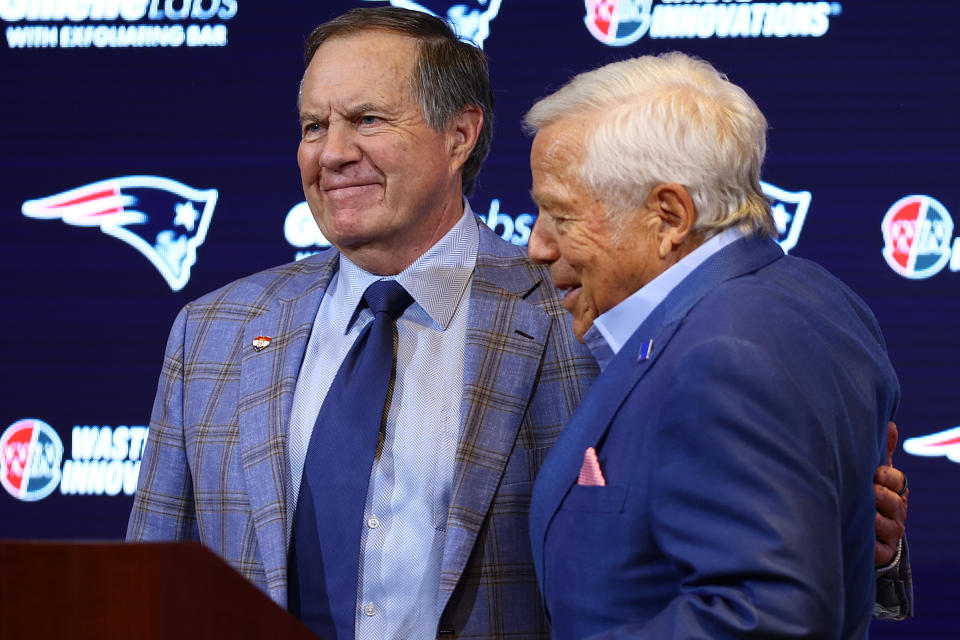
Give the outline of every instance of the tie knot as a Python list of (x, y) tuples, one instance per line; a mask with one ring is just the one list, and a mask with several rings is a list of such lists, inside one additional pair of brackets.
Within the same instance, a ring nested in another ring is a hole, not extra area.
[(395, 321), (414, 300), (401, 284), (393, 280), (380, 280), (370, 285), (363, 294), (363, 298), (371, 310), (375, 315), (382, 312), (386, 312)]

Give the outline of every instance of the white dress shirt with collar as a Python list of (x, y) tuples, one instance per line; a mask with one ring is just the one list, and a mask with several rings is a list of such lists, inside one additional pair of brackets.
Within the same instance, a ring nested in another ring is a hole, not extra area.
[[(415, 300), (397, 321), (396, 373), (380, 456), (373, 463), (364, 516), (356, 610), (356, 638), (369, 639), (435, 637), (440, 611), (436, 611), (447, 516), (459, 433), (466, 329), (472, 275), (476, 262), (479, 238), (478, 221), (464, 199), (464, 214), (457, 224), (427, 252), (400, 274), (386, 278), (366, 272), (341, 254), (340, 265), (321, 302), (296, 385), (288, 437), (289, 481), (287, 495), (288, 505), (296, 506), (306, 451), (319, 409), (344, 357), (365, 325), (372, 320), (372, 313), (365, 307), (352, 319), (366, 287), (379, 279), (396, 279)], [(294, 508), (287, 512), (288, 539), (292, 528)]]
[(638, 328), (677, 285), (692, 273), (706, 260), (727, 245), (743, 237), (744, 233), (738, 228), (734, 227), (714, 235), (690, 253), (624, 300), (596, 318), (584, 336), (584, 341), (598, 362), (602, 371)]

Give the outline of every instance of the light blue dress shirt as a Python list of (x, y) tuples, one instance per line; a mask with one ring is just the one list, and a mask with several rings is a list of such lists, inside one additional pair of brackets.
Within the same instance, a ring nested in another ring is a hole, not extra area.
[(743, 237), (745, 233), (735, 226), (710, 238), (690, 253), (624, 300), (596, 318), (584, 336), (584, 341), (598, 362), (602, 371), (638, 328), (677, 285), (696, 270), (704, 261), (727, 245)]
[[(356, 610), (356, 635), (357, 639), (420, 638), (435, 637), (440, 614), (437, 607), (441, 565), (459, 429), (470, 284), (477, 256), (479, 238), (478, 221), (464, 200), (464, 214), (455, 227), (409, 267), (394, 277), (415, 300), (397, 321), (397, 350), (396, 373), (381, 452), (373, 465), (364, 516)], [(290, 479), (287, 495), (288, 505), (296, 505), (307, 446), (321, 405), (343, 359), (364, 326), (373, 319), (366, 307), (350, 322), (366, 288), (377, 279), (389, 279), (366, 272), (341, 254), (339, 270), (324, 295), (314, 324), (296, 386), (288, 436)], [(293, 520), (293, 507), (287, 513), (288, 540)]]

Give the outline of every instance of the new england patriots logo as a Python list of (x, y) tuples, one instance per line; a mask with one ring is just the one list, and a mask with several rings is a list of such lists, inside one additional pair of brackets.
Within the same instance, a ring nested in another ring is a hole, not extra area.
[(798, 241), (812, 197), (809, 191), (792, 192), (784, 190), (769, 183), (761, 181), (762, 192), (771, 200), (771, 212), (773, 216), (777, 232), (777, 241), (786, 253), (795, 247)]
[(953, 462), (960, 463), (960, 427), (954, 427), (929, 435), (911, 438), (904, 441), (903, 446), (904, 451), (913, 455), (931, 457), (944, 456)]
[(481, 50), (490, 32), (490, 23), (498, 14), (502, 0), (474, 0), (469, 3), (432, 2), (428, 0), (389, 0), (390, 4), (395, 7), (423, 12), (434, 16), (443, 18), (450, 22), (459, 37), (474, 42)]
[(197, 190), (172, 179), (155, 176), (123, 176), (93, 183), (50, 196), (26, 201), (22, 206), (23, 216), (40, 219), (62, 219), (66, 224), (85, 227), (100, 227), (101, 231), (134, 247), (156, 267), (173, 291), (180, 291), (189, 281), (191, 268), (196, 261), (196, 249), (204, 242), (218, 196), (217, 189)]

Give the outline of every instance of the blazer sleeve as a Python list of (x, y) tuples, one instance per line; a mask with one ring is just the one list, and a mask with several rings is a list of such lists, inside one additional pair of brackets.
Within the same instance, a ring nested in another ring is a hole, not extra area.
[(906, 537), (900, 540), (899, 558), (888, 567), (878, 571), (877, 582), (877, 596), (873, 614), (874, 619), (893, 620), (903, 620), (914, 615), (913, 606), (913, 594), (912, 573), (909, 560), (909, 552)]
[(189, 305), (179, 313), (173, 325), (168, 341), (151, 418), (148, 437), (143, 454), (136, 493), (127, 528), (127, 541), (181, 540), (198, 539), (191, 474), (186, 451), (183, 420), (184, 382), (184, 347)]
[[(717, 338), (688, 350), (675, 367), (678, 373), (656, 418), (648, 476), (651, 523), (655, 542), (681, 577), (678, 591), (666, 607), (646, 623), (613, 629), (598, 638), (678, 638), (691, 639), (816, 637), (840, 638), (843, 630), (845, 554), (856, 553), (864, 569), (863, 610), (868, 618), (872, 588), (873, 537), (852, 550), (845, 547), (841, 531), (840, 466), (846, 463), (836, 441), (836, 424), (826, 424), (823, 407), (810, 397), (809, 383), (797, 384), (794, 376), (810, 374), (805, 365), (789, 370), (764, 348), (737, 338)], [(868, 450), (863, 470), (880, 453)], [(862, 513), (859, 521), (873, 523), (872, 514)]]

